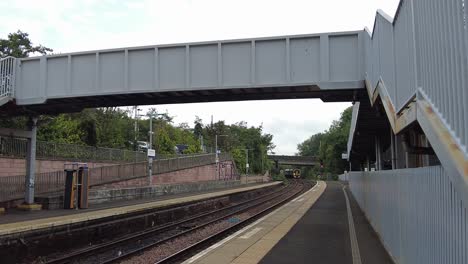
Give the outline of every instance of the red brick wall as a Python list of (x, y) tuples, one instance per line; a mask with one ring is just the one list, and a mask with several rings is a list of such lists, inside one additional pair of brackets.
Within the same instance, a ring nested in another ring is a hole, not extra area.
[[(152, 177), (152, 184), (154, 185), (159, 184), (188, 182), (205, 181), (216, 180), (216, 168), (215, 163), (211, 165), (201, 166), (172, 172), (154, 175)], [(148, 185), (148, 178), (139, 178), (135, 179), (102, 185), (93, 188), (119, 188), (139, 186), (144, 186)], [(225, 166), (220, 168), (220, 175), (223, 175), (227, 179), (234, 177), (231, 173), (232, 162), (226, 162)]]
[[(25, 175), (26, 171), (26, 163), (25, 159), (12, 158), (0, 157), (0, 177), (4, 176), (8, 176)], [(36, 173), (56, 171), (64, 169), (64, 163), (71, 161), (57, 160), (36, 160)], [(113, 165), (116, 163), (86, 162), (90, 168), (100, 167), (103, 166)]]

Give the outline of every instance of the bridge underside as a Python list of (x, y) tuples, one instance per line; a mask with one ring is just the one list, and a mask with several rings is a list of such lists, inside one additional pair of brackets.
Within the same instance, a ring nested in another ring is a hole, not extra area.
[(317, 166), (318, 164), (317, 160), (315, 157), (309, 156), (293, 156), (273, 155), (269, 155), (269, 159), (275, 163), (275, 167), (278, 169), (280, 164), (281, 165), (288, 165), (304, 167), (309, 166)]
[(220, 89), (175, 91), (146, 93), (92, 96), (50, 99), (43, 104), (36, 104), (24, 106), (16, 105), (14, 101), (0, 108), (0, 115), (49, 114), (55, 114), (67, 112), (79, 112), (85, 108), (139, 105), (175, 104), (184, 103), (209, 102), (236, 101), (261, 100), (294, 99), (300, 99), (315, 98), (320, 99), (324, 102), (346, 102), (358, 100), (366, 96), (364, 87), (359, 89), (322, 90), (318, 85), (306, 85), (304, 86), (292, 86), (270, 87), (248, 88)]
[(313, 163), (296, 162), (278, 162), (278, 165), (288, 165), (302, 167), (313, 167), (318, 166), (318, 163), (313, 162)]

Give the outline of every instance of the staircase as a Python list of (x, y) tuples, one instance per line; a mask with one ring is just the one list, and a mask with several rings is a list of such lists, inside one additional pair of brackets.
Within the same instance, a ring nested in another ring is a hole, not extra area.
[[(468, 77), (468, 29), (465, 24), (468, 17), (468, 11), (460, 1), (452, 0), (443, 1), (437, 0), (412, 1), (408, 0), (401, 0), (394, 19), (380, 10), (377, 13), (373, 32), (365, 35), (364, 39), (366, 54), (365, 61), (367, 90), (372, 105), (380, 98), (394, 134), (398, 134), (417, 121), (426, 136), (451, 181), (464, 200), (468, 203), (468, 108), (466, 102)], [(356, 117), (358, 111), (353, 111), (353, 122)], [(353, 139), (351, 134), (350, 145)], [(360, 106), (355, 105), (355, 110)]]
[(12, 57), (8, 57), (0, 59), (0, 107), (13, 99), (14, 93), (15, 82), (16, 62), (16, 58)]

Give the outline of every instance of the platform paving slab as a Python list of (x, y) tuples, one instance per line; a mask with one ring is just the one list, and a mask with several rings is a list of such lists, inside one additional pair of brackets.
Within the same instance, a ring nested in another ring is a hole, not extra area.
[(366, 264), (373, 263), (386, 264), (390, 264), (394, 263), (391, 257), (385, 249), (380, 240), (378, 234), (374, 230), (370, 224), (362, 210), (360, 208), (357, 202), (348, 188), (346, 188), (346, 191), (350, 200), (350, 204), (354, 220), (355, 227), (362, 261), (362, 263)]
[(324, 182), (319, 182), (315, 187), (299, 197), (294, 199), (271, 213), (244, 228), (227, 238), (221, 241), (184, 262), (186, 264), (196, 263), (201, 264), (236, 263), (258, 263), (271, 249), (295, 224), (318, 198), (325, 189), (326, 185)]
[[(303, 217), (259, 263), (275, 264), (284, 263), (312, 263), (335, 264), (361, 264), (353, 262), (348, 221), (348, 215), (344, 193), (342, 184), (338, 182), (327, 182), (327, 188), (324, 193)], [(357, 240), (362, 264), (380, 264), (393, 263), (390, 257), (386, 252), (383, 246), (376, 235), (372, 235), (373, 230), (363, 215), (349, 191), (347, 193), (350, 200), (350, 205), (353, 215), (353, 221), (357, 236)]]
[[(314, 188), (300, 198), (295, 199), (261, 219), (185, 261), (184, 264), (212, 264), (225, 263), (248, 264), (256, 263), (275, 264), (306, 263), (337, 264), (358, 264), (353, 262), (350, 239), (347, 207), (342, 184), (337, 182), (320, 182)], [(349, 197), (350, 207), (353, 217), (353, 222), (357, 235), (357, 239), (361, 262), (365, 264), (388, 264), (393, 263), (380, 241), (349, 191), (345, 188)]]

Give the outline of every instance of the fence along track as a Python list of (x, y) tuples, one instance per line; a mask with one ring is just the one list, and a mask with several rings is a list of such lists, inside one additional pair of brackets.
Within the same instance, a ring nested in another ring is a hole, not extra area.
[[(92, 168), (89, 169), (90, 181), (90, 185), (93, 186), (125, 180), (148, 176), (148, 162), (137, 162), (135, 163), (122, 164)], [(178, 170), (207, 165), (215, 163), (215, 154), (202, 154), (200, 155), (186, 156), (174, 158), (159, 159), (153, 162), (153, 174), (159, 174)], [(65, 182), (65, 171), (57, 171), (41, 173), (36, 173), (35, 180), (35, 190), (36, 194), (42, 194), (63, 191)], [(0, 177), (0, 201), (5, 201), (19, 199), (24, 196), (25, 188), (25, 176), (21, 175), (19, 176), (12, 176)], [(221, 161), (231, 160), (231, 156), (226, 153), (221, 153), (219, 156)]]
[[(134, 162), (145, 161), (147, 158), (144, 152), (135, 151), (120, 149), (107, 148), (87, 146), (72, 144), (41, 141), (37, 140), (36, 157), (40, 159), (50, 159), (57, 160), (55, 159), (77, 160), (84, 161), (82, 160), (105, 161), (121, 161)], [(26, 157), (27, 149), (27, 140), (18, 138), (4, 137), (0, 137), (0, 156), (11, 157), (17, 157), (22, 158)], [(166, 156), (162, 156), (163, 159)]]

